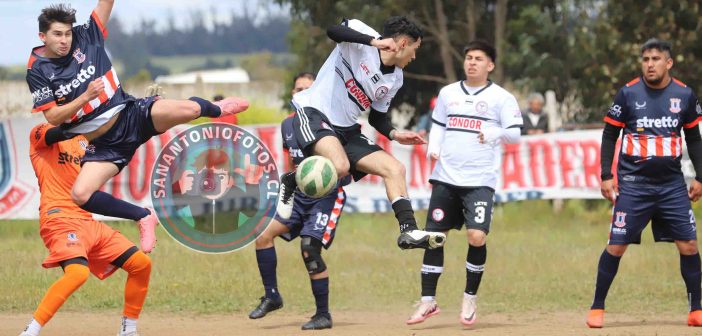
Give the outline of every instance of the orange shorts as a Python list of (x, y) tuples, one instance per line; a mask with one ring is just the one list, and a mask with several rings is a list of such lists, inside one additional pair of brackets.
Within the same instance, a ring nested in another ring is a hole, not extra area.
[(50, 218), (49, 220), (40, 224), (40, 235), (49, 251), (49, 256), (43, 261), (42, 266), (48, 268), (59, 266), (59, 262), (73, 258), (82, 257), (87, 259), (90, 271), (101, 280), (106, 278), (116, 271), (117, 267), (110, 263), (116, 259), (134, 245), (124, 235), (101, 222), (90, 219), (62, 218)]

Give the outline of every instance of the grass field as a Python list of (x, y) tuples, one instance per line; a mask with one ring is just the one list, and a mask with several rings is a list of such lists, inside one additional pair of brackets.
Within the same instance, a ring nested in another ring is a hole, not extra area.
[[(584, 312), (589, 306), (593, 289), (597, 260), (606, 242), (610, 208), (602, 201), (587, 206), (581, 201), (569, 201), (561, 213), (555, 214), (546, 200), (505, 204), (497, 208), (488, 244), (488, 261), (480, 292), (480, 309), (485, 314), (524, 312)], [(421, 250), (401, 251), (396, 247), (397, 225), (392, 214), (355, 214), (342, 216), (334, 246), (323, 253), (331, 273), (331, 311), (378, 311), (399, 310), (410, 314), (412, 303), (419, 298), (419, 271), (422, 255)], [(191, 252), (173, 241), (163, 230), (158, 229), (158, 247), (151, 255), (154, 267), (145, 310), (153, 313), (190, 312), (201, 314), (247, 312), (255, 306), (263, 291), (256, 265), (253, 245), (227, 255), (208, 255)], [(609, 296), (608, 309), (613, 312), (663, 312), (684, 315), (687, 309), (683, 282), (679, 274), (678, 255), (673, 244), (653, 244), (649, 228), (646, 230), (643, 245), (631, 247), (624, 258)], [(0, 313), (32, 313), (47, 287), (61, 274), (59, 269), (45, 270), (39, 265), (46, 254), (34, 221), (2, 221), (0, 225), (0, 257), (3, 261), (0, 270)], [(300, 257), (298, 242), (277, 241), (279, 286), (289, 312), (299, 313), (312, 311), (314, 306), (307, 275)], [(61, 310), (79, 312), (121, 309), (125, 272), (118, 272), (109, 279), (100, 282), (93, 276), (66, 304)], [(438, 298), (443, 307), (459, 307), (464, 285), (466, 244), (464, 233), (453, 231), (447, 243), (445, 269), (439, 283)], [(135, 242), (139, 234), (132, 223), (111, 223)], [(424, 222), (425, 213), (417, 213), (420, 223)]]

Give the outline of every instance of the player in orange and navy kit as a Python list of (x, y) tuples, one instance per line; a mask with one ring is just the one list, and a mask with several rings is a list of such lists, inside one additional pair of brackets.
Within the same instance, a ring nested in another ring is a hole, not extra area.
[(84, 156), (82, 169), (72, 189), (71, 196), (74, 202), (87, 211), (108, 216), (138, 220), (142, 235), (141, 248), (148, 253), (155, 243), (154, 228), (158, 222), (153, 210), (137, 206), (121, 200), (99, 190), (110, 178), (117, 174), (128, 164), (138, 147), (155, 135), (162, 133), (176, 125), (189, 122), (201, 116), (214, 118), (242, 112), (248, 108), (248, 102), (242, 99), (230, 97), (214, 103), (198, 97), (192, 97), (187, 100), (160, 99), (156, 96), (136, 99), (124, 91), (105, 49), (105, 41), (108, 37), (107, 24), (114, 4), (114, 0), (99, 0), (88, 21), (84, 25), (72, 26), (76, 21), (74, 9), (67, 5), (53, 5), (43, 9), (38, 18), (39, 26), (39, 36), (44, 45), (32, 49), (28, 63), (26, 79), (33, 98), (33, 112), (42, 112), (49, 123), (62, 128), (69, 135), (84, 134), (95, 148)]
[[(700, 302), (701, 265), (696, 236), (696, 223), (690, 201), (696, 202), (702, 195), (702, 139), (698, 125), (702, 118), (702, 109), (693, 91), (682, 82), (672, 77), (668, 71), (674, 66), (670, 43), (652, 38), (641, 47), (642, 76), (631, 81), (618, 92), (606, 117), (601, 146), (602, 194), (614, 204), (608, 244), (599, 260), (594, 299), (587, 320), (587, 325), (592, 328), (599, 328), (603, 326), (605, 298), (618, 269), (619, 263), (629, 244), (640, 244), (642, 231), (651, 220), (654, 241), (675, 242), (680, 254), (680, 270), (686, 286), (689, 306), (688, 326), (702, 326), (702, 309)], [(683, 131), (689, 155), (697, 175), (688, 190), (681, 170), (682, 140)], [(623, 135), (617, 170), (618, 187), (611, 172), (616, 143), (623, 128)]]
[(72, 293), (78, 289), (88, 278), (90, 272), (101, 280), (107, 278), (120, 267), (128, 273), (124, 294), (125, 298), (122, 323), (119, 335), (136, 335), (136, 324), (147, 294), (151, 269), (151, 262), (149, 257), (141, 251), (123, 235), (103, 223), (92, 219), (92, 214), (75, 205), (71, 198), (70, 191), (80, 169), (80, 162), (89, 144), (83, 136), (78, 136), (66, 141), (62, 131), (58, 128), (45, 123), (34, 127), (30, 134), (30, 158), (37, 177), (41, 194), (40, 205), (40, 235), (50, 255), (43, 261), (42, 266), (46, 268), (61, 266), (64, 272), (63, 276), (50, 287), (34, 313), (33, 318), (21, 336), (36, 336)]

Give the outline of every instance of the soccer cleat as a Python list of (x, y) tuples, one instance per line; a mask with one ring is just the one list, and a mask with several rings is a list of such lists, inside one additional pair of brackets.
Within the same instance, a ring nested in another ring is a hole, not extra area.
[(423, 322), (428, 318), (433, 316), (439, 314), (441, 310), (439, 308), (435, 300), (429, 301), (421, 301), (416, 304), (417, 309), (410, 317), (405, 323), (409, 325), (417, 324)]
[(269, 313), (273, 311), (277, 310), (283, 307), (283, 301), (281, 297), (277, 299), (269, 298), (264, 296), (260, 298), (261, 302), (249, 315), (249, 319), (257, 319), (265, 317)]
[(311, 320), (304, 324), (301, 328), (303, 330), (313, 330), (328, 329), (332, 328), (332, 320), (331, 315), (327, 313), (328, 314), (315, 314), (311, 319)]
[[(603, 326), (604, 314), (604, 309), (591, 309), (588, 314), (586, 322), (589, 328), (602, 328)], [(688, 319), (688, 326), (690, 322), (689, 316)]]
[(476, 303), (477, 299), (477, 295), (468, 295), (464, 294), (464, 296), (462, 304), (462, 308), (460, 316), (460, 322), (465, 326), (469, 326), (474, 324), (476, 320), (477, 316), (476, 310), (478, 305)]
[(32, 335), (28, 333), (25, 331), (24, 331), (20, 334), (18, 335), (21, 336), (32, 336)]
[(134, 332), (126, 332), (128, 333), (120, 332), (116, 335), (118, 336), (139, 336), (138, 332), (136, 331), (132, 331)]
[(155, 245), (156, 241), (155, 234), (155, 227), (159, 224), (157, 216), (153, 208), (148, 208), (150, 214), (143, 218), (138, 221), (138, 223), (140, 234), (140, 240), (141, 250), (145, 253), (150, 253), (153, 249)]
[(224, 99), (213, 103), (215, 105), (220, 107), (221, 113), (220, 117), (224, 116), (233, 115), (247, 110), (249, 106), (249, 102), (244, 99), (235, 97), (228, 97)]
[(276, 209), (278, 216), (284, 219), (288, 219), (291, 217), (293, 208), (294, 200), (294, 192), (297, 187), (297, 184), (295, 178), (295, 171), (291, 171), (282, 175), (280, 180), (281, 182), (279, 190), (278, 200)]
[(401, 249), (412, 249), (416, 248), (431, 249), (437, 248), (443, 246), (446, 240), (446, 235), (440, 232), (432, 232), (417, 230), (402, 232), (398, 238), (397, 243)]
[(688, 320), (687, 322), (688, 326), (693, 326), (698, 327), (702, 326), (702, 310), (697, 310), (689, 312), (688, 316)]

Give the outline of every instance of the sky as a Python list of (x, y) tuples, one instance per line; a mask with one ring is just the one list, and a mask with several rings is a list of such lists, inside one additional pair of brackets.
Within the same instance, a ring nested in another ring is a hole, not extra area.
[[(30, 52), (33, 47), (41, 44), (38, 35), (38, 29), (37, 18), (42, 8), (55, 3), (68, 3), (77, 10), (76, 18), (78, 24), (86, 21), (98, 0), (0, 0), (0, 52), (0, 66), (19, 65), (26, 63)], [(112, 14), (118, 16), (125, 26), (126, 31), (132, 30), (143, 18), (150, 19), (165, 23), (167, 18), (171, 16), (177, 19), (189, 20), (190, 14), (193, 10), (200, 10), (209, 15), (215, 7), (220, 16), (213, 19), (223, 20), (233, 11), (243, 11), (248, 9), (250, 13), (263, 17), (269, 13), (284, 14), (288, 12), (286, 8), (282, 8), (270, 0), (115, 0)]]

